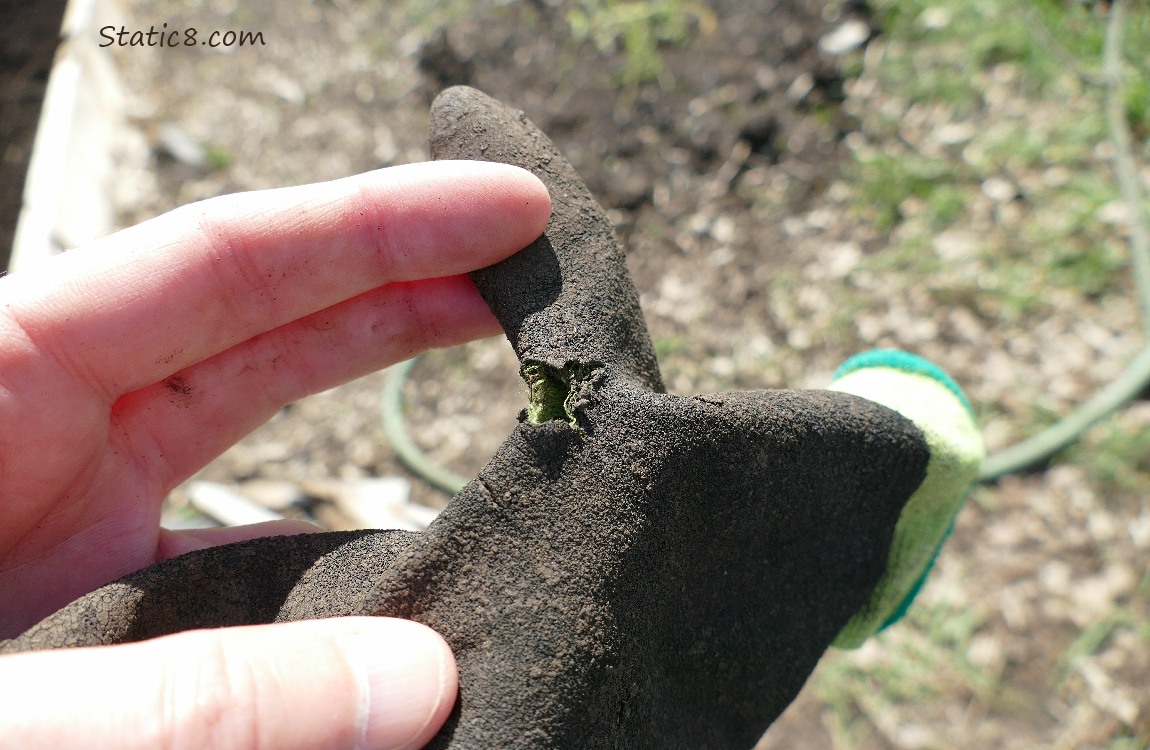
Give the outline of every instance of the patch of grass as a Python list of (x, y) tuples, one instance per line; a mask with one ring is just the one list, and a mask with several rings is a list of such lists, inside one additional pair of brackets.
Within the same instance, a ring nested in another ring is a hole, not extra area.
[[(952, 79), (948, 84), (936, 70), (937, 80), (921, 82), (920, 94), (931, 92), (931, 85), (942, 87), (953, 86), (958, 82), (969, 82), (983, 71), (1003, 63), (1019, 64), (1028, 93), (1040, 94), (1043, 88), (1065, 73), (1068, 59), (1096, 59), (1100, 53), (1103, 35), (1100, 25), (1085, 4), (1062, 2), (1058, 0), (1028, 0), (1007, 4), (977, 0), (877, 0), (873, 4), (879, 23), (892, 38), (936, 46), (955, 45), (947, 54), (932, 56), (945, 60)], [(936, 98), (946, 88), (934, 88), (932, 98)], [(913, 74), (913, 65), (905, 72)]]
[[(862, 155), (849, 167), (848, 178), (857, 187), (855, 195), (855, 208), (880, 231), (887, 231), (902, 220), (902, 205), (908, 198), (920, 198), (930, 203), (933, 199), (948, 216), (955, 217), (953, 190), (953, 173), (951, 165), (943, 160), (916, 154), (899, 154), (895, 155), (874, 151)], [(936, 197), (935, 192), (943, 188), (947, 194)]]
[(1025, 122), (1012, 123), (1015, 127), (1003, 127), (997, 133), (997, 137), (988, 138), (985, 150), (986, 161), (980, 166), (988, 171), (1000, 170), (1004, 167), (1015, 169), (1031, 168), (1046, 163), (1046, 153), (1051, 141), (1047, 134), (1028, 127)]
[(704, 3), (685, 0), (579, 0), (576, 6), (568, 11), (566, 18), (573, 40), (578, 43), (590, 41), (604, 54), (612, 54), (621, 48), (625, 62), (618, 74), (621, 83), (629, 87), (665, 77), (665, 65), (659, 48), (664, 45), (684, 45), (689, 39), (694, 24), (705, 34), (714, 27), (716, 21), (713, 13)]
[(1094, 482), (1104, 486), (1114, 487), (1126, 492), (1141, 493), (1150, 485), (1150, 432), (1143, 429), (1133, 429), (1124, 425), (1118, 420), (1111, 418), (1099, 425), (1083, 440), (1069, 450), (1068, 459), (1087, 468)]
[(223, 170), (230, 166), (233, 160), (233, 155), (225, 148), (221, 146), (213, 144), (207, 144), (205, 147), (205, 162), (209, 169), (213, 171)]
[[(893, 106), (863, 124), (878, 142), (889, 142), (896, 132), (907, 147), (885, 152), (869, 145), (855, 150), (853, 163), (847, 166), (855, 215), (892, 236), (888, 247), (867, 260), (868, 269), (926, 280), (947, 272), (929, 246), (940, 231), (973, 219), (971, 206), (985, 200), (978, 191), (989, 178), (1010, 177), (1060, 166), (1068, 171), (1064, 183), (1028, 184), (1014, 210), (1024, 212), (1017, 229), (1004, 244), (984, 251), (976, 285), (977, 307), (1011, 324), (1042, 310), (1052, 284), (1093, 299), (1122, 288), (1128, 261), (1114, 244), (1103, 240), (1113, 232), (1098, 220), (1098, 210), (1118, 197), (1111, 173), (1098, 171), (1096, 147), (1109, 136), (1101, 104), (1102, 92), (1075, 78), (1067, 83), (1068, 58), (1084, 60), (1082, 74), (1090, 74), (1100, 54), (1104, 24), (1073, 4), (1036, 0), (1008, 6), (974, 0), (876, 0), (875, 13), (885, 31), (884, 52), (866, 73), (877, 78), (885, 95), (933, 111), (944, 106), (956, 123), (979, 115), (993, 86), (1014, 86), (1013, 96), (1051, 97), (1056, 85), (1076, 91), (1076, 107), (1061, 117), (1047, 115), (1037, 125), (1020, 113), (982, 126), (970, 141), (950, 150), (916, 148), (917, 141), (905, 141)], [(1143, 77), (1126, 86), (1133, 117), (1144, 116), (1150, 97)], [(996, 66), (1011, 66), (1000, 82), (994, 83)], [(1146, 25), (1150, 13), (1141, 13), (1136, 26)], [(936, 284), (932, 289), (945, 296), (948, 290)], [(963, 281), (950, 274), (949, 284)], [(1146, 65), (1142, 56), (1134, 68)]]
[[(438, 31), (482, 11), (476, 8), (477, 3), (473, 0), (404, 0), (404, 14), (411, 24), (427, 33)], [(483, 8), (489, 12), (491, 8)]]
[(982, 624), (982, 617), (970, 608), (942, 602), (928, 604), (919, 602), (912, 607), (905, 620), (879, 636), (877, 641), (855, 652), (833, 651), (825, 657), (814, 677), (813, 690), (830, 710), (835, 733), (839, 734), (844, 747), (853, 747), (873, 732), (872, 727), (882, 731), (887, 724), (897, 724), (898, 707), (926, 702), (944, 695), (961, 691), (979, 697), (986, 705), (996, 700), (1000, 689), (999, 676), (972, 663), (966, 656), (972, 638)]
[(1117, 738), (1113, 739), (1108, 747), (1108, 750), (1146, 750), (1150, 745), (1150, 734), (1140, 737), (1130, 736)]
[(688, 343), (687, 339), (681, 336), (674, 335), (656, 337), (653, 342), (654, 349), (657, 357), (661, 360), (680, 354), (686, 351), (688, 347)]
[(932, 229), (941, 230), (955, 222), (964, 212), (968, 191), (959, 186), (944, 183), (934, 185), (926, 199), (927, 217)]
[(1150, 77), (1137, 77), (1128, 82), (1122, 91), (1122, 99), (1126, 114), (1132, 133), (1132, 137), (1142, 139), (1150, 137)]
[[(1083, 661), (1099, 655), (1103, 660), (1107, 651), (1115, 643), (1128, 638), (1132, 634), (1144, 646), (1150, 645), (1150, 626), (1146, 617), (1150, 610), (1150, 571), (1148, 569), (1139, 585), (1129, 598), (1122, 600), (1112, 611), (1086, 626), (1063, 652), (1052, 675), (1052, 683), (1056, 690), (1070, 696), (1075, 690), (1072, 678), (1079, 669)], [(1133, 748), (1144, 750), (1150, 746), (1150, 729), (1142, 722), (1136, 722), (1135, 726), (1120, 728), (1110, 739), (1109, 748)]]
[(1114, 289), (1119, 277), (1127, 268), (1126, 260), (1115, 253), (1105, 244), (1090, 243), (1089, 247), (1081, 248), (1070, 245), (1054, 245), (1042, 262), (1048, 271), (1050, 281), (1057, 285), (1078, 290), (1084, 298), (1097, 298)]
[(1084, 628), (1063, 654), (1055, 673), (1055, 683), (1061, 685), (1073, 668), (1076, 661), (1094, 655), (1119, 627), (1128, 626), (1133, 622), (1131, 612), (1124, 610), (1119, 610), (1104, 618)]

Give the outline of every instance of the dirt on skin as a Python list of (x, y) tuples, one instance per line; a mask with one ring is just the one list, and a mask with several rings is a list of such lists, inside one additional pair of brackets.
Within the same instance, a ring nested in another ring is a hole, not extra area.
[[(900, 346), (937, 360), (979, 402), (1016, 405), (1019, 376), (1042, 386), (1068, 380), (1086, 390), (1108, 380), (1138, 344), (1128, 342), (1076, 364), (1057, 361), (1044, 350), (1073, 350), (1062, 331), (1080, 324), (1115, 331), (1137, 330), (1136, 312), (1121, 299), (1085, 310), (1074, 300), (1039, 333), (964, 308), (938, 309), (915, 304), (917, 280), (858, 282), (876, 295), (850, 332), (819, 327), (837, 303), (823, 289), (887, 242), (885, 234), (857, 220), (837, 190), (848, 140), (859, 124), (843, 112), (885, 105), (880, 97), (845, 91), (838, 60), (818, 49), (819, 39), (864, 12), (861, 4), (828, 11), (813, 2), (711, 3), (714, 24), (693, 21), (688, 49), (665, 47), (662, 80), (628, 88), (617, 81), (627, 59), (621, 42), (603, 47), (573, 41), (567, 14), (577, 2), (442, 4), (416, 12), (393, 3), (295, 3), (275, 9), (241, 1), (137, 2), (125, 3), (136, 25), (261, 30), (268, 44), (255, 49), (114, 50), (131, 99), (135, 128), (125, 133), (117, 197), (122, 224), (133, 224), (182, 203), (228, 192), (320, 181), (385, 165), (424, 160), (428, 102), (447, 83), (471, 83), (523, 109), (555, 140), (606, 208), (629, 252), (628, 260), (671, 393), (825, 385), (838, 362), (867, 346)], [(767, 734), (761, 748), (1110, 748), (1120, 738), (1150, 734), (1150, 649), (1138, 622), (1113, 619), (1117, 606), (1150, 616), (1139, 588), (1150, 547), (1150, 513), (1142, 494), (1100, 492), (1085, 467), (1061, 463), (1048, 471), (1008, 479), (974, 494), (920, 599), (916, 616), (855, 654), (830, 654), (799, 698)], [(202, 472), (202, 477), (240, 483), (255, 479), (308, 480), (406, 474), (384, 439), (377, 418), (381, 375), (294, 404)], [(501, 339), (434, 353), (419, 362), (407, 390), (410, 428), (433, 458), (471, 476), (491, 457), (527, 400), (511, 348)], [(204, 165), (187, 164), (172, 157), (172, 128), (208, 148)], [(316, 501), (299, 510), (336, 529), (349, 524), (330, 504)], [(1135, 430), (1150, 428), (1150, 414), (1142, 403), (1123, 413), (1116, 423)], [(936, 642), (927, 622), (938, 611), (954, 623), (955, 641)], [(1003, 78), (1002, 95), (988, 104), (990, 119), (1012, 107), (1009, 79)], [(988, 206), (986, 223), (963, 228), (990, 235), (1005, 211)], [(415, 498), (436, 505), (446, 498), (416, 481)], [(987, 432), (992, 449), (1006, 440), (998, 428)], [(1095, 650), (1072, 659), (1087, 634)]]

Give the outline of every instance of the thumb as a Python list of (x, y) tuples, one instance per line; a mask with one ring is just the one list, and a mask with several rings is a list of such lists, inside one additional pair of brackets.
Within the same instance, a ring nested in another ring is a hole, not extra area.
[(447, 645), (436, 632), (418, 623), (388, 618), (356, 617), (189, 632), (134, 644), (16, 654), (0, 657), (0, 734), (6, 745), (34, 750), (63, 747), (114, 748), (210, 748), (225, 750), (316, 748), (416, 749), (432, 739), (453, 707), (457, 690), (456, 663)]

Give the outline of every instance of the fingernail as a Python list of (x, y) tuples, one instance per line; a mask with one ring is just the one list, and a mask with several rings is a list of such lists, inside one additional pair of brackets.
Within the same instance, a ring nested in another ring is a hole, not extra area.
[(361, 711), (361, 737), (358, 747), (363, 749), (404, 750), (422, 747), (435, 733), (453, 705), (456, 691), (455, 663), (450, 651), (435, 632), (417, 623), (398, 620), (380, 620), (378, 625), (339, 639), (341, 645), (351, 663), (361, 670), (361, 682), (366, 693)]

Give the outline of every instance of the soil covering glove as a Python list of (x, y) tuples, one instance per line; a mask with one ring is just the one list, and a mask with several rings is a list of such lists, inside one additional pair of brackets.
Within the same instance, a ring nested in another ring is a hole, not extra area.
[(955, 517), (965, 501), (986, 452), (970, 403), (958, 385), (940, 367), (918, 356), (896, 349), (866, 351), (845, 361), (834, 374), (830, 389), (864, 397), (894, 410), (913, 421), (924, 434), (931, 451), (925, 479), (906, 504), (897, 523), (886, 571), (868, 602), (844, 627), (832, 645), (841, 648), (856, 648), (878, 632), (901, 619), (921, 588), (942, 546), (953, 529)]

